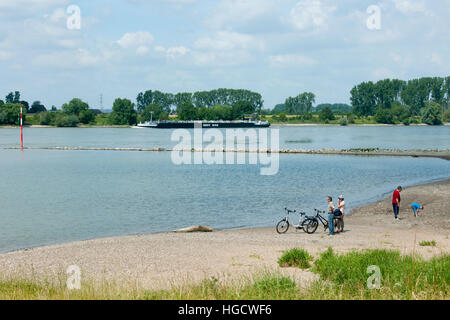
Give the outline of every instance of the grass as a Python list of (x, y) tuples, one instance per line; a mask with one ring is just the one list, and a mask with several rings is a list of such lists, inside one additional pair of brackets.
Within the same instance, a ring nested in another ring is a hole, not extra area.
[(433, 241), (423, 241), (418, 244), (421, 246), (431, 246), (435, 247), (437, 244), (435, 240), (431, 240)]
[[(109, 282), (96, 283), (83, 282), (80, 290), (68, 290), (62, 277), (56, 284), (49, 281), (17, 279), (0, 279), (0, 300), (6, 299), (91, 300), (120, 300), (124, 299), (141, 300), (283, 300), (321, 299), (332, 300), (410, 299), (445, 300), (449, 299), (450, 268), (450, 255), (444, 255), (426, 261), (419, 257), (403, 256), (398, 251), (380, 250), (354, 251), (340, 255), (336, 254), (331, 248), (318, 257), (310, 270), (318, 275), (319, 279), (301, 286), (292, 279), (275, 272), (266, 272), (228, 283), (214, 277), (197, 284), (178, 284), (169, 290), (145, 290), (133, 284), (125, 286)], [(283, 253), (280, 260), (299, 265), (310, 261), (310, 255), (304, 250), (294, 249)], [(381, 272), (381, 288), (372, 290), (368, 289), (367, 280), (372, 274), (367, 272), (367, 267), (378, 266)]]
[(307, 269), (311, 267), (310, 262), (312, 258), (306, 250), (294, 248), (288, 251), (284, 252), (284, 254), (279, 258), (278, 263), (281, 267), (297, 267), (301, 269)]
[[(436, 299), (448, 297), (448, 292), (450, 280), (450, 255), (445, 255), (426, 261), (419, 257), (401, 256), (400, 251), (380, 250), (369, 250), (362, 252), (355, 251), (339, 256), (330, 248), (315, 261), (313, 272), (319, 274), (321, 279), (329, 281), (339, 288), (343, 292), (357, 292), (367, 299), (379, 296), (388, 299), (413, 299), (419, 297), (426, 299)], [(377, 266), (381, 272), (382, 286), (381, 290), (368, 290), (367, 285), (367, 280), (370, 275), (367, 270), (368, 266)]]

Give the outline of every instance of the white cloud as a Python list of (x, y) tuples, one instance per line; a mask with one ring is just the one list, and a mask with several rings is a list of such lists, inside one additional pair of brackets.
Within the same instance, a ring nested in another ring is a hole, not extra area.
[(189, 51), (190, 50), (182, 46), (178, 46), (180, 47), (173, 47), (168, 49), (166, 54), (168, 58), (173, 59), (186, 55)]
[(139, 46), (136, 50), (136, 54), (139, 55), (144, 55), (148, 53), (149, 52), (149, 48), (146, 46)]
[(153, 41), (154, 39), (153, 35), (148, 32), (144, 31), (137, 31), (139, 32), (131, 33), (125, 33), (122, 37), (122, 38), (117, 41), (117, 44), (121, 47), (126, 49), (131, 48), (138, 48), (144, 46), (150, 45)]
[(264, 50), (265, 45), (264, 41), (260, 40), (256, 37), (251, 35), (245, 34), (229, 31), (219, 31), (212, 37), (206, 37), (198, 39), (194, 43), (194, 47), (198, 49), (208, 50), (230, 51), (235, 50)]
[(332, 13), (336, 10), (337, 7), (326, 4), (327, 0), (300, 0), (291, 10), (289, 16), (286, 20), (294, 27), (299, 30), (306, 30), (310, 29), (323, 28), (328, 25), (328, 21), (331, 17)]
[(396, 8), (398, 10), (404, 14), (420, 13), (429, 14), (429, 10), (427, 8), (426, 2), (423, 0), (393, 0)]
[(270, 56), (270, 65), (274, 67), (306, 67), (315, 65), (318, 63), (316, 60), (306, 56), (298, 54), (283, 54), (285, 55), (280, 55)]
[(61, 5), (65, 4), (69, 2), (69, 0), (1, 0), (0, 3), (0, 9), (12, 9), (10, 8), (19, 9), (23, 9), (29, 7), (35, 8), (38, 7), (43, 8), (51, 6)]
[(101, 61), (101, 57), (91, 54), (88, 50), (84, 49), (76, 49), (78, 50), (63, 51), (59, 51), (46, 54), (42, 54), (38, 56), (33, 60), (34, 64), (41, 66), (48, 67), (52, 67), (70, 69), (76, 69), (80, 67), (89, 67), (95, 65)]
[(271, 14), (276, 10), (279, 1), (275, 0), (221, 0), (213, 12), (210, 18), (207, 19), (208, 26), (212, 26), (219, 29), (232, 26), (233, 25), (241, 25)]

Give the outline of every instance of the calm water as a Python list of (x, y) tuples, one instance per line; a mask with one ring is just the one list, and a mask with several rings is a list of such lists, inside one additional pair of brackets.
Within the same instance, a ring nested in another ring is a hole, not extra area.
[[(261, 176), (259, 166), (250, 165), (174, 166), (170, 159), (170, 153), (86, 151), (14, 150), (0, 150), (0, 252), (27, 247), (109, 236), (166, 231), (196, 224), (203, 224), (218, 228), (273, 226), (282, 217), (284, 206), (307, 210), (326, 207), (325, 196), (344, 194), (351, 207), (379, 199), (400, 184), (406, 186), (450, 177), (450, 161), (428, 158), (372, 157), (301, 155), (280, 155), (280, 172), (274, 176)], [(280, 136), (292, 140), (312, 138), (309, 148), (328, 147), (327, 143), (344, 147), (384, 146), (389, 147), (450, 149), (449, 128), (400, 128), (357, 128), (328, 128), (281, 128)], [(169, 131), (130, 129), (28, 129), (25, 136), (28, 145), (39, 146), (65, 145), (89, 147), (93, 146), (132, 147), (152, 146), (166, 143), (171, 147)], [(16, 145), (17, 130), (0, 129), (0, 147)], [(411, 141), (405, 138), (406, 133), (410, 133)], [(327, 137), (334, 129), (337, 133)], [(360, 141), (356, 137), (369, 137)]]
[[(338, 127), (284, 127), (280, 129), (280, 147), (294, 149), (311, 149), (334, 148), (338, 149), (359, 148), (370, 148), (375, 147), (389, 149), (450, 149), (450, 126), (434, 127), (356, 127)], [(78, 147), (128, 147), (147, 148), (160, 147), (169, 148), (175, 145), (170, 140), (172, 130), (137, 129), (125, 128), (121, 129), (113, 128), (88, 128), (84, 129), (74, 128), (24, 128), (24, 135), (25, 145), (31, 147), (63, 146)], [(0, 129), (0, 147), (10, 147), (18, 145), (19, 134), (18, 129)]]

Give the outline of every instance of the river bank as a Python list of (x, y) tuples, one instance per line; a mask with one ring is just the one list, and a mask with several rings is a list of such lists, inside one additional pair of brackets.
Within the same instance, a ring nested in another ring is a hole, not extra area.
[[(59, 279), (66, 274), (67, 268), (72, 265), (80, 266), (84, 279), (138, 285), (148, 289), (160, 289), (183, 283), (196, 283), (204, 279), (215, 277), (224, 281), (230, 281), (266, 270), (272, 270), (292, 277), (302, 284), (316, 278), (314, 274), (294, 268), (279, 268), (277, 261), (283, 251), (293, 248), (306, 248), (312, 255), (317, 256), (329, 247), (341, 253), (353, 250), (374, 249), (398, 250), (403, 254), (414, 254), (429, 258), (450, 252), (450, 243), (448, 238), (450, 233), (450, 181), (405, 188), (402, 195), (401, 221), (394, 221), (389, 197), (367, 206), (355, 209), (345, 220), (345, 232), (330, 238), (321, 226), (315, 234), (309, 235), (301, 231), (290, 230), (286, 235), (277, 235), (274, 227), (270, 228), (238, 230), (221, 230), (208, 233), (166, 233), (99, 239), (23, 250), (0, 255), (0, 269), (3, 276), (9, 277)], [(425, 205), (425, 210), (422, 218), (414, 218), (409, 205), (413, 200)], [(423, 241), (435, 242), (435, 246), (420, 246)]]

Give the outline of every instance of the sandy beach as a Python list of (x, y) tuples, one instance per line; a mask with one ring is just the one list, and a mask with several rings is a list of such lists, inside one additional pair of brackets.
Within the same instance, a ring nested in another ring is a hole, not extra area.
[[(332, 237), (328, 236), (321, 226), (314, 235), (309, 235), (301, 231), (291, 230), (285, 235), (276, 234), (275, 226), (271, 228), (215, 231), (210, 233), (167, 233), (100, 239), (23, 250), (0, 255), (0, 275), (6, 277), (14, 276), (53, 279), (64, 276), (67, 268), (72, 265), (81, 267), (83, 279), (102, 281), (114, 281), (118, 283), (138, 285), (144, 288), (153, 289), (169, 288), (173, 283), (194, 282), (213, 277), (218, 278), (222, 281), (234, 280), (266, 270), (277, 271), (291, 276), (303, 283), (315, 278), (314, 274), (294, 268), (279, 268), (277, 261), (283, 251), (293, 248), (304, 248), (316, 256), (331, 246), (339, 252), (372, 248), (394, 249), (406, 254), (414, 253), (426, 258), (450, 252), (449, 240), (450, 228), (450, 180), (442, 182), (408, 188), (402, 192), (401, 221), (394, 221), (390, 197), (373, 204), (353, 210), (345, 219), (345, 232)], [(414, 218), (410, 205), (415, 200), (426, 206), (422, 218)], [(419, 246), (420, 241), (436, 241), (437, 245), (433, 247)]]

